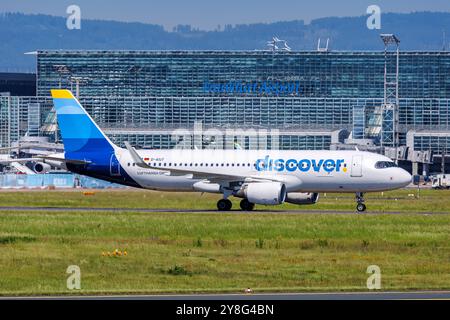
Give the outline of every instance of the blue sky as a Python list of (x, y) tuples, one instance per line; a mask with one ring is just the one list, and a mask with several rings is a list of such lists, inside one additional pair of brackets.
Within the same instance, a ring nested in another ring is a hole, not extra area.
[(122, 0), (16, 0), (12, 1), (0, 0), (0, 12), (42, 13), (60, 16), (66, 16), (66, 9), (68, 5), (75, 4), (80, 6), (82, 18), (127, 21), (133, 21), (163, 25), (166, 29), (171, 30), (174, 25), (181, 24), (187, 24), (207, 30), (215, 29), (218, 25), (248, 23), (283, 21), (300, 19), (306, 22), (316, 18), (332, 16), (356, 16), (365, 15), (367, 6), (375, 3), (381, 7), (382, 12), (398, 12), (431, 11), (450, 12), (450, 0), (343, 0), (204, 0), (130, 0), (126, 1)]

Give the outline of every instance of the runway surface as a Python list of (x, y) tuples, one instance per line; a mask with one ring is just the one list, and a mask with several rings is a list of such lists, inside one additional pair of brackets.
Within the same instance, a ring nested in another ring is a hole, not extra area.
[(76, 208), (72, 207), (48, 207), (40, 206), (36, 207), (16, 206), (0, 206), (0, 211), (48, 211), (59, 212), (63, 211), (70, 212), (125, 212), (172, 213), (210, 213), (222, 214), (226, 213), (239, 214), (299, 214), (297, 215), (306, 214), (406, 214), (404, 213), (413, 214), (421, 214), (425, 215), (432, 214), (450, 214), (450, 212), (411, 212), (389, 211), (370, 211), (370, 207), (366, 212), (360, 213), (353, 211), (342, 211), (320, 210), (261, 210), (245, 211), (239, 210), (223, 211), (219, 211), (215, 209), (187, 209), (165, 208), (116, 208), (112, 207), (108, 208), (102, 207), (80, 207)]
[(278, 293), (256, 294), (209, 294), (175, 295), (132, 295), (110, 296), (43, 296), (21, 297), (0, 297), (0, 299), (15, 300), (19, 299), (32, 300), (262, 300), (353, 300), (394, 300), (429, 299), (450, 300), (450, 291), (417, 291), (413, 292), (338, 292), (316, 293)]

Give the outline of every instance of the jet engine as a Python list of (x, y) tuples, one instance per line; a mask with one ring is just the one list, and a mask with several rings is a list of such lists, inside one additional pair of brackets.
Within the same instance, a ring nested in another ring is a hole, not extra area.
[(51, 166), (48, 164), (40, 162), (36, 162), (32, 167), (33, 171), (40, 174), (41, 173), (46, 173), (50, 171), (51, 170)]
[(270, 205), (276, 205), (280, 204), (284, 202), (286, 197), (286, 188), (284, 184), (279, 182), (256, 182), (254, 183), (250, 183), (245, 186), (243, 191), (245, 196), (249, 202), (257, 204)]
[(314, 204), (317, 203), (317, 202), (319, 198), (319, 194), (317, 193), (305, 193), (295, 192), (293, 193), (288, 193), (286, 197), (285, 201), (289, 203), (300, 205)]

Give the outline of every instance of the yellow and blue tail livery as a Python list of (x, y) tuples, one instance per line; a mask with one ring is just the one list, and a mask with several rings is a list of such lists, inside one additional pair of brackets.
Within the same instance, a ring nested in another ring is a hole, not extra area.
[[(66, 163), (67, 168), (73, 172), (127, 185), (134, 186), (138, 186), (134, 180), (123, 170), (115, 152), (119, 148), (112, 143), (104, 134), (79, 102), (69, 90), (55, 89), (51, 91), (59, 127), (64, 145), (64, 158), (72, 160)], [(77, 160), (81, 162), (76, 163)]]
[(55, 89), (51, 91), (57, 118), (66, 153), (76, 153), (80, 152), (84, 153), (113, 151), (112, 143), (109, 140), (98, 127), (89, 115), (69, 90)]

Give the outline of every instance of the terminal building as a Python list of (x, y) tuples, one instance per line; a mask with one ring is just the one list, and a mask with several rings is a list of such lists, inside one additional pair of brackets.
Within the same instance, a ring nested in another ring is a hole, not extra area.
[(36, 75), (32, 73), (14, 73), (0, 72), (0, 95), (26, 96), (32, 96), (36, 95)]
[(295, 52), (279, 51), (36, 51), (36, 96), (0, 96), (0, 147), (9, 147), (26, 135), (47, 137), (51, 142), (60, 142), (50, 95), (51, 88), (70, 88), (93, 118), (111, 139), (121, 146), (125, 140), (136, 146), (147, 148), (261, 148), (291, 150), (334, 149), (357, 148), (386, 154), (414, 173), (427, 175), (433, 172), (441, 172), (443, 161), (450, 156), (450, 52), (440, 51), (427, 52), (398, 51), (398, 42), (386, 42), (386, 51), (366, 52), (348, 52), (324, 50)]

